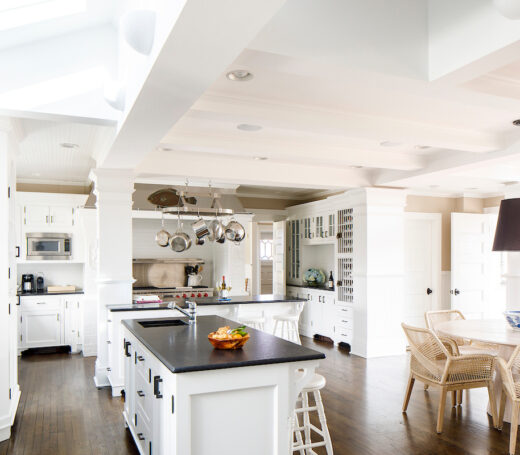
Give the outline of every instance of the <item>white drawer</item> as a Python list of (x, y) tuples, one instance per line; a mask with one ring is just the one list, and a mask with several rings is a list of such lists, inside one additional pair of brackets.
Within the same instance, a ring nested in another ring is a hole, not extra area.
[(135, 414), (134, 419), (134, 425), (135, 429), (136, 443), (141, 449), (141, 453), (146, 455), (150, 455), (150, 447), (151, 437), (152, 433), (148, 424), (143, 416), (142, 411), (139, 406), (136, 406)]
[(141, 350), (136, 349), (134, 352), (134, 356), (133, 361), (134, 361), (137, 374), (141, 376), (143, 380), (149, 382), (151, 376), (148, 355)]
[(353, 335), (353, 331), (351, 330), (336, 326), (336, 340), (339, 344), (339, 342), (352, 343)]
[(136, 405), (147, 425), (151, 425), (151, 422), (153, 414), (153, 402), (154, 398), (152, 385), (148, 383), (149, 382), (140, 376), (142, 375), (136, 375), (135, 377)]
[(60, 309), (61, 305), (61, 298), (58, 296), (50, 296), (43, 295), (39, 296), (24, 296), (20, 298), (21, 311), (48, 310)]
[(336, 315), (337, 319), (341, 319), (345, 318), (351, 320), (353, 319), (353, 309), (350, 307), (342, 306), (338, 306), (336, 310)]
[(337, 328), (336, 330), (340, 329), (345, 329), (352, 330), (353, 328), (353, 324), (351, 319), (343, 318), (338, 318), (337, 320), (336, 318), (335, 324)]

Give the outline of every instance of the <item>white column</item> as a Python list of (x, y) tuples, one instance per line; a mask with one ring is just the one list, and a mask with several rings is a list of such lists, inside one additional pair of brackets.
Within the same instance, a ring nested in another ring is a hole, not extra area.
[[(507, 252), (507, 274), (505, 275), (506, 287), (506, 310), (520, 310), (520, 252)], [(506, 186), (505, 199), (520, 198), (520, 185)]]
[(133, 177), (133, 171), (129, 170), (109, 169), (94, 169), (91, 173), (91, 178), (94, 183), (94, 193), (97, 198), (96, 204), (97, 210), (97, 235), (98, 247), (97, 262), (98, 300), (97, 356), (94, 381), (98, 387), (110, 385), (107, 373), (108, 360), (107, 331), (107, 305), (116, 304), (129, 304), (132, 299), (132, 196), (134, 190)]
[(15, 196), (16, 190), (15, 151), (17, 147), (13, 137), (13, 123), (1, 121), (0, 126), (0, 441), (8, 439), (15, 416), (20, 395), (17, 371), (17, 343), (18, 337), (16, 283), (16, 274), (15, 244), (16, 240), (15, 227)]

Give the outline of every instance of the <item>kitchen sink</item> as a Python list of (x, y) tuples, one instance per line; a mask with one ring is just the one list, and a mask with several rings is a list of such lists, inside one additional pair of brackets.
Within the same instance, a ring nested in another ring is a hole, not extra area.
[(147, 328), (164, 327), (177, 326), (188, 325), (188, 323), (180, 319), (161, 319), (157, 320), (143, 320), (138, 322), (142, 327)]

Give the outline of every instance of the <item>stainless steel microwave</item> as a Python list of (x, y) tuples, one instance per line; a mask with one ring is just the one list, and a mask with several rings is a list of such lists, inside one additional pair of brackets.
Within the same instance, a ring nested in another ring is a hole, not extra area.
[(71, 260), (71, 235), (66, 233), (26, 233), (27, 245), (27, 260)]

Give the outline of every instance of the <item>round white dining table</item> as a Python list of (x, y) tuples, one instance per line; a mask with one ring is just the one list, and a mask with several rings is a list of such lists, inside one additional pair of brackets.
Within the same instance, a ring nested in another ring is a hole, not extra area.
[[(498, 355), (507, 361), (510, 357), (515, 347), (520, 344), (520, 331), (516, 331), (510, 328), (506, 321), (501, 319), (484, 319), (480, 320), (456, 320), (439, 323), (435, 326), (435, 331), (441, 335), (457, 338), (463, 338), (473, 341), (477, 341), (494, 344), (498, 345)], [(497, 403), (497, 413), (499, 409), (500, 399), (502, 391), (502, 381), (498, 369), (495, 374), (494, 385), (495, 396)], [(511, 408), (509, 400), (507, 400), (504, 416), (504, 421), (510, 422)]]

